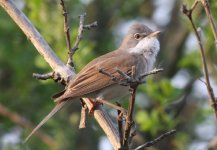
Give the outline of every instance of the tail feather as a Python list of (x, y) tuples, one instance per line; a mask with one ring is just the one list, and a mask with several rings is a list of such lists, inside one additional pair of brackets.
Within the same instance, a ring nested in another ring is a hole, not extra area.
[(64, 101), (62, 102), (57, 104), (47, 116), (37, 125), (27, 137), (24, 141), (25, 142), (27, 142), (32, 135), (44, 124), (58, 111), (67, 103), (70, 101)]

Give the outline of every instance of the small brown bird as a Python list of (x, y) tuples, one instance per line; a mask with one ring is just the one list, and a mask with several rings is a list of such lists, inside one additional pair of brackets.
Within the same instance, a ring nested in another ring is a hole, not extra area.
[(158, 31), (153, 32), (151, 29), (144, 25), (139, 23), (135, 23), (135, 24), (131, 26), (127, 34), (124, 38), (120, 47), (116, 50), (101, 56), (95, 59), (86, 65), (76, 76), (69, 84), (66, 89), (62, 92), (54, 96), (55, 98), (56, 105), (53, 109), (36, 127), (25, 140), (26, 142), (34, 132), (38, 129), (50, 118), (67, 103), (82, 97), (91, 98), (98, 100), (102, 99), (105, 100), (109, 100), (127, 95), (129, 92), (129, 86), (122, 86), (115, 82), (109, 77), (103, 74), (99, 73), (99, 69), (102, 69), (110, 74), (111, 74), (121, 80), (124, 77), (117, 73), (116, 67), (122, 71), (130, 76), (132, 71), (132, 66), (135, 66), (136, 70), (135, 73), (135, 77), (140, 75), (153, 69), (153, 65), (160, 48), (160, 45), (157, 36), (160, 32)]

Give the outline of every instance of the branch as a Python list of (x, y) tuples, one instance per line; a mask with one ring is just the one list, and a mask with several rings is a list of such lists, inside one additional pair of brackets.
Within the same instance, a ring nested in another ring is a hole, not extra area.
[[(124, 72), (118, 68), (116, 68), (117, 73), (119, 73), (122, 77), (123, 78), (118, 78), (108, 72), (104, 70), (99, 68), (99, 72), (109, 77), (115, 82), (116, 82), (121, 85), (130, 87), (130, 102), (128, 106), (128, 111), (127, 116), (125, 120), (126, 120), (124, 131), (122, 131), (122, 129), (123, 121), (121, 122), (125, 118), (119, 111), (118, 114), (118, 124), (119, 132), (121, 143), (121, 149), (130, 149), (130, 144), (132, 140), (133, 136), (137, 135), (136, 134), (136, 130), (135, 129), (132, 133), (132, 125), (134, 124), (133, 117), (134, 106), (135, 100), (136, 92), (138, 85), (144, 83), (143, 79), (147, 76), (163, 71), (163, 69), (156, 69), (156, 68), (150, 71), (140, 75), (137, 78), (136, 75), (136, 67), (134, 66), (132, 66), (131, 76), (128, 75)], [(121, 119), (119, 118), (122, 117)]]
[[(135, 101), (136, 91), (139, 84), (138, 83), (137, 81), (136, 83), (131, 85), (130, 88), (130, 102), (128, 108), (128, 113), (126, 121), (126, 123), (124, 131), (123, 146), (129, 149), (130, 141), (130, 134), (131, 128), (134, 123), (133, 118), (133, 114)], [(134, 69), (136, 69), (134, 65), (132, 68), (132, 82), (135, 78), (135, 74), (136, 70)]]
[[(38, 51), (55, 72), (59, 73), (63, 79), (67, 82), (75, 76), (75, 72), (70, 68), (65, 65), (56, 55), (47, 43), (42, 37), (39, 33), (24, 14), (20, 11), (12, 1), (13, 0), (0, 0), (0, 4), (3, 8), (11, 17), (15, 22), (22, 30), (30, 40), (34, 46), (35, 46)], [(98, 106), (95, 110), (93, 115), (96, 120), (101, 127), (103, 129), (107, 136), (113, 146), (114, 149), (119, 149), (120, 147), (119, 136), (117, 128), (115, 127), (107, 113), (104, 111), (102, 107)], [(89, 99), (83, 99), (86, 104), (88, 108), (92, 108), (91, 101), (90, 103)]]
[[(32, 130), (34, 128), (31, 122), (22, 116), (21, 116), (18, 114), (9, 110), (8, 108), (1, 104), (0, 105), (0, 115), (8, 118), (8, 119), (16, 124), (17, 124), (25, 128), (31, 129)], [(38, 136), (40, 140), (41, 140), (46, 144), (52, 149), (53, 149), (57, 146), (56, 145), (53, 138), (46, 134), (40, 131), (36, 133), (36, 136)]]
[(13, 2), (12, 0), (0, 0), (0, 4), (3, 8), (10, 16), (13, 20), (21, 29), (32, 43), (40, 54), (42, 55), (45, 60), (51, 67), (54, 71), (61, 74), (62, 78), (63, 78), (67, 81), (69, 77), (71, 77), (75, 76), (75, 73), (70, 70), (57, 56), (53, 51), (51, 48), (40, 34), (32, 24), (29, 20), (16, 6)]
[(74, 67), (74, 65), (73, 56), (76, 51), (78, 48), (80, 42), (82, 38), (82, 34), (84, 29), (88, 29), (88, 30), (94, 27), (97, 27), (97, 23), (96, 21), (93, 23), (89, 25), (84, 25), (84, 21), (86, 14), (86, 13), (79, 16), (80, 20), (78, 31), (78, 35), (73, 48), (71, 46), (70, 34), (69, 29), (70, 29), (69, 27), (68, 18), (66, 8), (64, 2), (64, 0), (61, 0), (60, 4), (62, 7), (63, 14), (64, 18), (64, 29), (66, 41), (67, 46), (68, 50), (68, 56), (67, 65), (73, 67)]
[(148, 147), (152, 146), (165, 138), (171, 135), (176, 133), (176, 130), (172, 130), (170, 131), (165, 133), (161, 135), (152, 141), (147, 142), (144, 144), (134, 149), (135, 150), (140, 150), (145, 148)]
[(188, 18), (191, 23), (192, 26), (194, 31), (200, 48), (202, 63), (203, 63), (203, 67), (206, 83), (207, 90), (210, 98), (210, 103), (214, 110), (216, 118), (217, 120), (217, 104), (213, 90), (213, 88), (211, 86), (209, 76), (207, 65), (206, 61), (205, 54), (204, 46), (203, 46), (200, 34), (201, 31), (199, 30), (201, 29), (197, 30), (196, 26), (193, 21), (192, 17), (192, 13), (198, 2), (197, 0), (193, 5), (191, 9), (187, 9), (186, 5), (184, 5), (182, 6), (182, 10), (183, 14), (185, 14)]
[(217, 32), (216, 25), (213, 18), (212, 14), (210, 10), (209, 4), (207, 0), (200, 0), (204, 8), (209, 21), (209, 23), (211, 27), (215, 40), (215, 44), (217, 48)]

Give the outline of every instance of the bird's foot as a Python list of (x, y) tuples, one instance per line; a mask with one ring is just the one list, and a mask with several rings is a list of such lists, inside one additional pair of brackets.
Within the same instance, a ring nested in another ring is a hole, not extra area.
[(89, 109), (88, 113), (90, 114), (94, 114), (93, 113), (97, 106), (104, 104), (103, 103), (97, 100), (95, 101), (91, 99), (89, 99), (92, 105), (93, 106)]

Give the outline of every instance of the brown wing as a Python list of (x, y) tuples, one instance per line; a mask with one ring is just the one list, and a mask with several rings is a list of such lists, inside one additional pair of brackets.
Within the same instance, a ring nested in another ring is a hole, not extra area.
[(78, 74), (74, 80), (69, 86), (65, 93), (54, 101), (56, 102), (60, 102), (63, 100), (70, 98), (76, 97), (80, 97), (82, 96), (98, 90), (115, 83), (111, 80), (111, 78), (103, 74), (99, 73), (99, 69), (102, 69), (118, 78), (119, 78), (123, 77), (117, 73), (115, 68), (118, 68), (124, 72), (128, 73), (128, 75), (131, 71), (132, 66), (136, 64), (136, 60), (134, 55), (127, 54), (120, 51), (113, 57), (104, 58), (104, 60), (102, 61), (98, 61), (97, 63), (93, 63), (93, 65), (90, 65), (81, 70), (80, 74), (79, 72)]
[[(114, 50), (114, 51), (107, 53), (104, 55), (98, 57), (87, 64), (79, 73), (79, 74), (83, 74), (81, 73), (84, 72), (90, 67), (88, 66), (92, 66), (97, 63), (103, 59), (114, 57), (116, 54), (116, 53), (120, 53), (119, 52), (118, 50)], [(62, 91), (57, 93), (52, 96), (53, 99), (56, 99), (63, 95), (65, 93), (66, 89), (65, 89)], [(69, 83), (68, 87), (69, 85), (69, 88), (71, 84), (75, 84), (74, 83), (74, 80), (76, 79), (73, 79), (72, 83)]]

